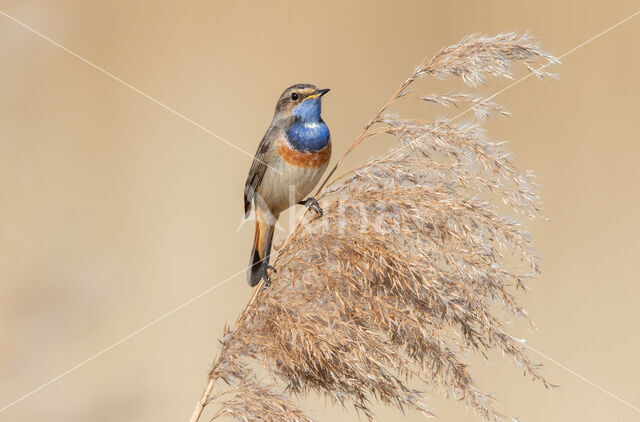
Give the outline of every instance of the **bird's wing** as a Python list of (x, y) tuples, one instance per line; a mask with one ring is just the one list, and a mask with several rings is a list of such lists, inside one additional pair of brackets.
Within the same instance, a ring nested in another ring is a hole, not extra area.
[(275, 127), (271, 125), (263, 137), (256, 152), (245, 184), (244, 195), (244, 203), (245, 217), (248, 217), (251, 207), (251, 203), (256, 193), (266, 171), (268, 167), (266, 163), (267, 163), (269, 148), (274, 140)]

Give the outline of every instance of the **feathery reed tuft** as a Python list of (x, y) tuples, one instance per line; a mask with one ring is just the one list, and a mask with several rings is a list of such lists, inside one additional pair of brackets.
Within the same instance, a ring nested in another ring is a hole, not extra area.
[[(507, 114), (500, 105), (470, 94), (429, 95), (421, 99), (445, 106), (468, 104), (475, 110), (477, 123), (453, 123), (453, 119), (428, 122), (406, 119), (389, 114), (389, 106), (406, 97), (408, 85), (425, 74), (438, 78), (459, 77), (472, 88), (488, 77), (512, 77), (511, 65), (520, 62), (539, 77), (550, 75), (541, 69), (559, 60), (541, 50), (528, 36), (509, 33), (492, 37), (472, 35), (441, 51), (416, 69), (362, 131), (345, 155), (374, 135), (391, 134), (398, 142), (387, 152), (325, 184), (335, 171), (335, 166), (316, 194), (325, 214), (321, 217), (306, 215), (271, 258), (277, 270), (268, 289), (257, 288), (251, 300), (233, 326), (225, 328), (220, 350), (209, 375), (209, 384), (191, 419), (196, 422), (204, 406), (213, 399), (220, 407), (214, 418), (225, 415), (245, 421), (311, 421), (296, 401), (313, 391), (343, 405), (350, 403), (370, 419), (375, 419), (369, 404), (372, 398), (394, 407), (431, 414), (421, 401), (425, 393), (409, 386), (409, 380), (420, 381), (424, 389), (465, 401), (484, 420), (499, 420), (503, 416), (494, 410), (492, 399), (477, 388), (462, 355), (497, 350), (512, 358), (531, 378), (549, 386), (520, 343), (509, 334), (496, 310), (501, 307), (514, 317), (528, 321), (526, 310), (519, 305), (513, 292), (539, 271), (539, 263), (522, 220), (541, 217), (537, 188), (530, 173), (515, 167), (503, 143), (489, 143), (479, 122), (493, 113)], [(254, 369), (257, 363), (268, 370), (261, 378)], [(501, 199), (512, 212), (498, 206)]]

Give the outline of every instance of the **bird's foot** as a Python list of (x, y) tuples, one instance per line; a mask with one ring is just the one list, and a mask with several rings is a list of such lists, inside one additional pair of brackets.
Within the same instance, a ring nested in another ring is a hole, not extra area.
[(313, 211), (319, 216), (322, 217), (323, 215), (323, 211), (318, 202), (314, 197), (310, 197), (305, 200), (299, 202), (300, 205), (304, 205), (309, 208)]
[(271, 280), (270, 276), (268, 272), (270, 270), (274, 272), (274, 273), (278, 273), (277, 272), (276, 268), (268, 264), (265, 264), (263, 268), (264, 268), (263, 271), (264, 285), (263, 289), (265, 289), (271, 286)]

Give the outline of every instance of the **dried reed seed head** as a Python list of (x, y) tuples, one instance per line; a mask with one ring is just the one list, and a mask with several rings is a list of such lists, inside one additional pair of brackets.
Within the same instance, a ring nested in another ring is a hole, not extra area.
[(471, 106), (475, 114), (475, 117), (480, 120), (486, 120), (493, 114), (497, 114), (503, 116), (511, 116), (511, 113), (499, 104), (484, 98), (468, 94), (461, 94), (452, 93), (448, 94), (434, 94), (421, 97), (422, 100), (433, 103), (449, 107), (453, 106), (458, 108), (463, 104), (467, 104)]
[(473, 35), (464, 38), (458, 43), (440, 50), (433, 58), (417, 68), (412, 77), (417, 78), (427, 74), (442, 80), (452, 76), (459, 77), (469, 86), (475, 87), (483, 83), (486, 76), (511, 79), (513, 76), (511, 64), (516, 63), (523, 63), (532, 73), (541, 78), (546, 76), (555, 77), (557, 76), (544, 70), (548, 65), (560, 63), (559, 59), (541, 50), (540, 45), (532, 41), (532, 37), (526, 32), (522, 34), (513, 32), (499, 34), (493, 37)]
[[(384, 114), (386, 105), (366, 128), (395, 136), (398, 142), (392, 149), (333, 181), (318, 194), (325, 216), (307, 218), (295, 228), (271, 259), (279, 271), (272, 275), (273, 286), (258, 293), (233, 326), (225, 329), (220, 353), (209, 375), (229, 385), (214, 398), (220, 409), (215, 416), (230, 416), (244, 420), (309, 421), (309, 417), (290, 398), (281, 394), (282, 388), (302, 399), (313, 390), (341, 404), (351, 403), (369, 419), (374, 419), (370, 400), (374, 398), (386, 404), (431, 415), (422, 402), (423, 392), (408, 387), (408, 379), (421, 380), (426, 389), (465, 401), (485, 420), (498, 420), (503, 417), (493, 409), (493, 399), (476, 388), (467, 365), (459, 358), (471, 352), (498, 350), (510, 357), (533, 378), (548, 385), (519, 343), (505, 331), (505, 321), (496, 314), (496, 303), (516, 318), (528, 320), (526, 311), (518, 303), (513, 291), (539, 270), (539, 260), (532, 249), (531, 238), (519, 218), (541, 216), (537, 187), (530, 173), (516, 169), (503, 143), (488, 142), (479, 124), (425, 123)], [(540, 63), (557, 63), (557, 59), (542, 51), (528, 36), (509, 33), (492, 37), (472, 36), (440, 51), (409, 78), (388, 104), (401, 97), (412, 80), (427, 74), (440, 78), (456, 75), (474, 87), (487, 76), (511, 77), (511, 64), (521, 61), (531, 70)], [(446, 106), (464, 103), (479, 107), (480, 117), (507, 112), (496, 103), (466, 94), (431, 95), (422, 99)], [(267, 369), (268, 379), (260, 381), (248, 363), (257, 362)], [(512, 212), (507, 213), (498, 205), (502, 200)], [(540, 67), (535, 74), (547, 75)]]

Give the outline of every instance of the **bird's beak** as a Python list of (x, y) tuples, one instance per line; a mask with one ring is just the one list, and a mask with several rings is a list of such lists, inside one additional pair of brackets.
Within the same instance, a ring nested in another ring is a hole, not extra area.
[(305, 100), (314, 99), (314, 98), (318, 98), (324, 95), (331, 90), (329, 89), (318, 89), (312, 94), (306, 97)]

